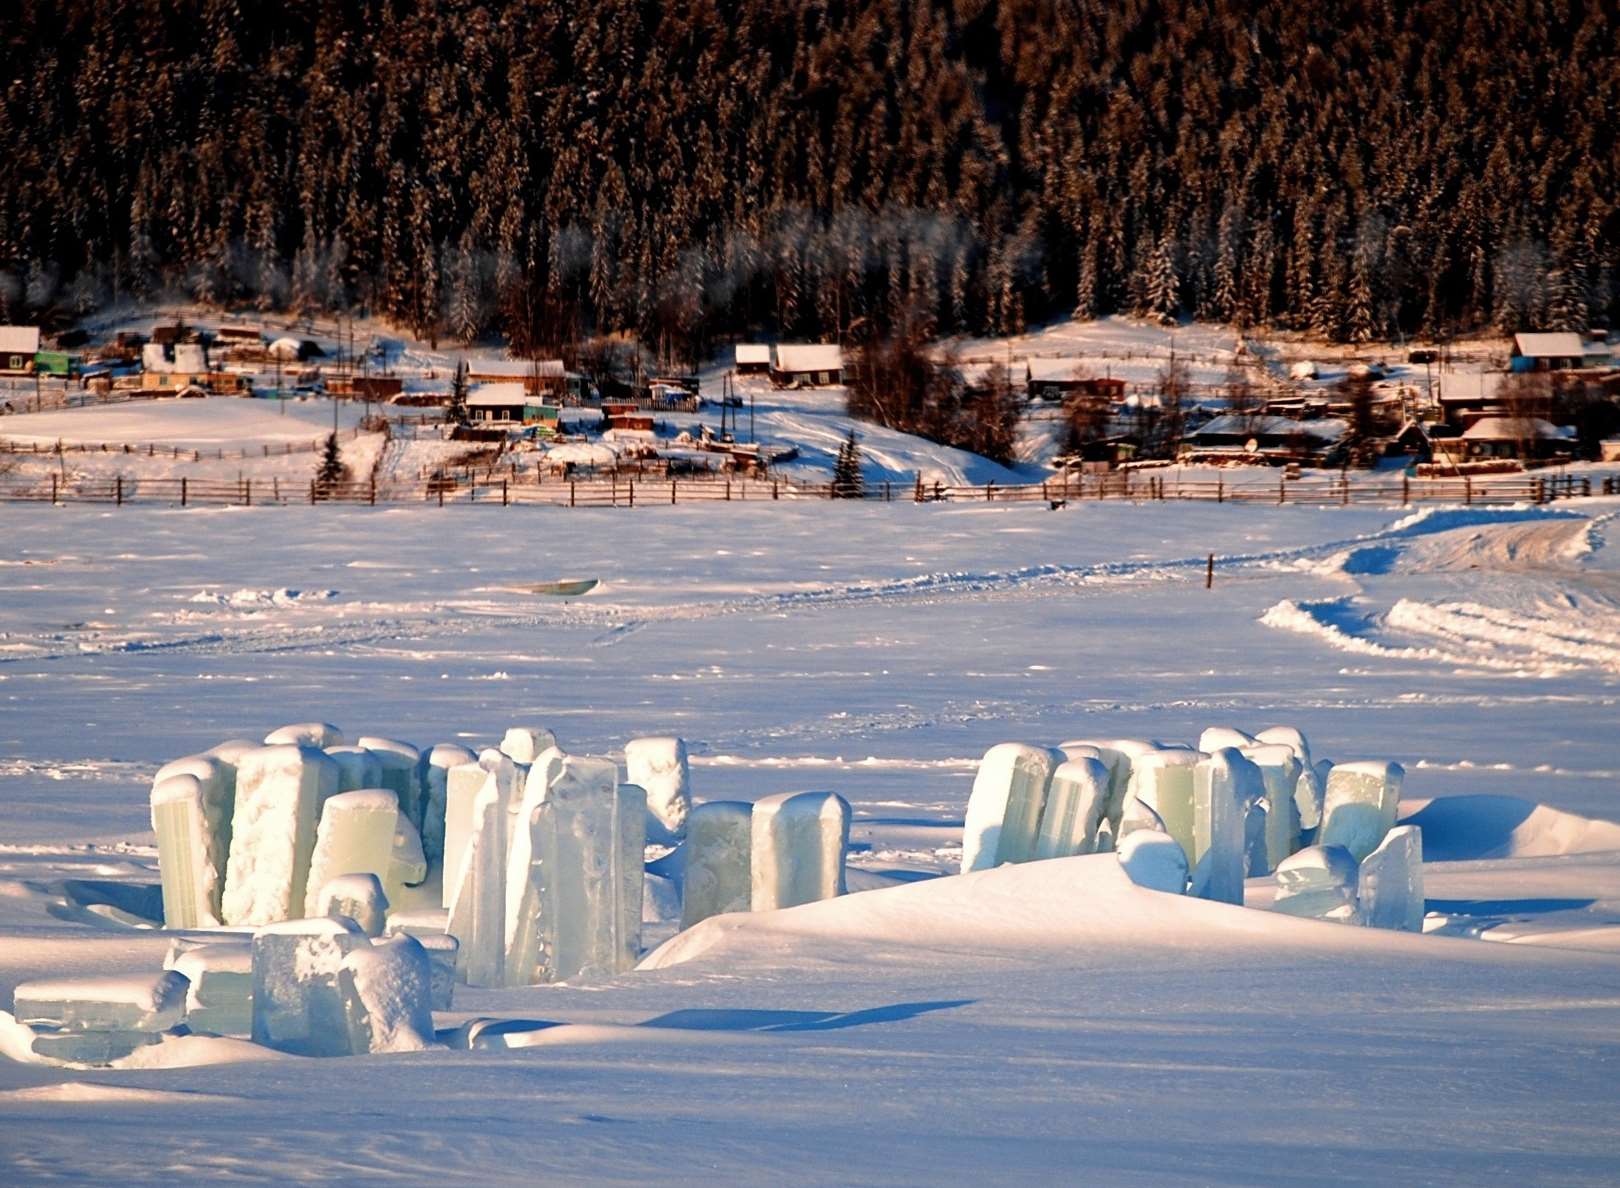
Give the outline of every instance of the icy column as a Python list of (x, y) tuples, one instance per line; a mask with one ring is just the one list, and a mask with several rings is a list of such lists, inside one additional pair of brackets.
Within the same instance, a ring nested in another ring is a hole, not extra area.
[(265, 737), (264, 745), (296, 745), (322, 749), (343, 744), (345, 740), (339, 728), (329, 723), (319, 722), (310, 722), (286, 725), (278, 728)]
[(1139, 829), (1123, 840), (1118, 851), (1118, 860), (1132, 882), (1148, 889), (1174, 894), (1185, 894), (1189, 875), (1187, 856), (1179, 843), (1165, 833), (1149, 829)]
[(582, 975), (612, 974), (630, 969), (639, 955), (644, 875), (646, 797), (636, 787), (618, 785), (616, 764), (604, 759), (568, 756), (531, 815), (531, 879), (537, 880), (539, 959), (537, 972), (542, 980), (558, 981)]
[(172, 946), (164, 966), (187, 978), (186, 1022), (191, 1031), (230, 1036), (249, 1035), (252, 1023), (252, 943), (222, 942)]
[(514, 727), (506, 729), (499, 750), (519, 764), (532, 765), (540, 754), (556, 746), (555, 734), (543, 727)]
[(1139, 802), (1153, 812), (1163, 824), (1164, 830), (1182, 846), (1191, 864), (1194, 860), (1194, 772), (1197, 764), (1205, 758), (1202, 752), (1182, 750), (1159, 750), (1133, 756), (1127, 800), (1118, 836), (1121, 840), (1136, 828), (1137, 814), (1132, 813), (1131, 802)]
[(1099, 758), (1081, 757), (1060, 764), (1052, 774), (1032, 857), (1040, 859), (1091, 853), (1096, 849), (1098, 829), (1105, 817), (1108, 804), (1110, 771)]
[(1271, 873), (1281, 861), (1299, 849), (1299, 815), (1296, 798), (1302, 769), (1300, 761), (1293, 747), (1283, 744), (1259, 744), (1241, 752), (1260, 769), (1265, 786), (1262, 843), (1251, 855), (1249, 874), (1258, 877)]
[(1239, 905), (1243, 903), (1246, 845), (1246, 819), (1250, 806), (1263, 801), (1265, 789), (1261, 771), (1234, 748), (1222, 748), (1196, 765), (1194, 772), (1194, 837), (1192, 893), (1202, 898)]
[(421, 751), (410, 743), (376, 736), (362, 736), (358, 741), (358, 745), (372, 752), (381, 766), (380, 786), (396, 792), (400, 815), (410, 821), (420, 836), (423, 826), (423, 808), (420, 779)]
[(565, 756), (554, 746), (541, 753), (527, 770), (519, 768), (503, 756), (504, 767), (494, 768), (493, 777), (502, 780), (508, 771), (526, 771), (515, 798), (503, 787), (502, 802), (514, 808), (506, 816), (506, 979), (508, 985), (530, 985), (541, 979), (540, 885), (533, 867), (533, 813), (546, 798), (549, 787), (561, 772)]
[(965, 872), (993, 867), (1002, 863), (1027, 861), (1031, 856), (1052, 770), (1064, 761), (1064, 753), (1018, 743), (1005, 743), (990, 747), (980, 762), (966, 811), (961, 871)]
[[(845, 862), (851, 818), (850, 806), (844, 798), (831, 792), (780, 793), (762, 798), (754, 804), (751, 816), (751, 906), (754, 911), (772, 910), (833, 898), (845, 893)], [(1043, 759), (1046, 752), (1034, 751)]]
[(410, 936), (403, 935), (349, 952), (339, 970), (339, 985), (346, 1018), (349, 1050), (356, 1054), (422, 1051), (434, 1045), (430, 959), (421, 944)]
[(1377, 761), (1334, 764), (1327, 777), (1323, 811), (1323, 822), (1317, 838), (1319, 845), (1343, 845), (1359, 862), (1371, 854), (1395, 823), (1404, 772), (1398, 764)]
[(707, 918), (719, 914), (750, 910), (752, 890), (751, 877), (751, 803), (735, 801), (711, 801), (696, 806), (687, 820), (682, 888), (681, 929), (686, 929)]
[(642, 787), (648, 798), (650, 841), (673, 843), (685, 836), (687, 819), (691, 809), (689, 763), (684, 741), (674, 737), (643, 737), (629, 740), (625, 746), (627, 782)]
[(157, 836), (165, 925), (170, 928), (211, 926), (219, 924), (228, 846), (228, 829), (218, 830), (223, 808), (203, 780), (192, 774), (175, 774), (155, 782), (150, 795), (151, 822)]
[(325, 749), (325, 753), (339, 765), (339, 793), (362, 789), (382, 788), (382, 766), (373, 752), (358, 746), (336, 746)]
[(287, 744), (262, 747), (243, 756), (237, 770), (237, 790), (223, 904), (224, 921), (228, 924), (264, 924), (286, 919), (302, 910), (321, 802), (337, 790), (338, 764), (315, 748)]
[(422, 757), (419, 767), (418, 777), (422, 791), (423, 816), (422, 827), (422, 841), (425, 857), (431, 867), (442, 866), (445, 852), (448, 771), (455, 766), (476, 762), (476, 756), (465, 747), (451, 743), (441, 743), (430, 748)]
[(1306, 847), (1279, 864), (1275, 876), (1278, 887), (1272, 910), (1289, 915), (1348, 923), (1359, 922), (1357, 905), (1358, 863), (1348, 850), (1339, 845)]
[(315, 908), (309, 915), (343, 917), (354, 920), (368, 937), (375, 938), (384, 932), (389, 904), (378, 876), (370, 873), (352, 873), (337, 876), (324, 884), (319, 891)]
[(398, 818), (396, 797), (392, 792), (382, 789), (364, 789), (336, 794), (328, 799), (321, 814), (302, 914), (309, 917), (329, 914), (318, 904), (328, 884), (341, 876), (361, 874), (374, 875), (380, 884), (390, 876)]
[(1409, 825), (1393, 828), (1378, 846), (1360, 865), (1358, 884), (1360, 909), (1363, 923), (1371, 927), (1421, 932), (1426, 908), (1424, 886), (1421, 831), (1419, 827)]
[(337, 977), (347, 955), (371, 944), (353, 921), (334, 917), (285, 921), (261, 928), (253, 935), (253, 1001), (252, 1038), (255, 1043), (300, 1055), (330, 1056), (351, 1054), (347, 1019)]
[[(446, 796), (442, 904), (447, 908), (460, 883), (473, 828), (473, 811), (476, 800), (490, 774), (488, 769), (481, 761), (454, 766), (446, 772)], [(501, 761), (509, 764), (510, 760), (501, 754)]]
[(485, 783), (474, 803), (472, 832), (461, 866), (460, 877), (449, 910), (449, 931), (460, 943), (459, 959), (464, 980), (472, 986), (497, 986), (502, 984), (505, 938), (505, 816), (494, 776), (486, 775)]

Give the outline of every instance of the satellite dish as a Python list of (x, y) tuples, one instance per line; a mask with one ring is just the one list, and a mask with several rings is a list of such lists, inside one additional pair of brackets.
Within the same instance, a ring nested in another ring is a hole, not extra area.
[(1252, 454), (1258, 452), (1260, 448), (1260, 444), (1256, 438), (1250, 438), (1245, 442), (1244, 449), (1247, 452)]

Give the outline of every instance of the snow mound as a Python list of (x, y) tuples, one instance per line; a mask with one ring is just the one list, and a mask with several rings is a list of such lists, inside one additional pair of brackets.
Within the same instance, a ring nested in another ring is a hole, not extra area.
[(233, 609), (295, 606), (306, 603), (315, 603), (333, 600), (338, 597), (338, 590), (301, 590), (284, 588), (272, 590), (245, 588), (228, 593), (221, 593), (205, 589), (188, 598), (189, 603), (214, 605)]
[(1620, 850), (1620, 825), (1576, 815), (1516, 797), (1487, 795), (1460, 795), (1431, 799), (1403, 816), (1400, 823), (1421, 827), (1425, 861), (1445, 861), (1554, 856)]

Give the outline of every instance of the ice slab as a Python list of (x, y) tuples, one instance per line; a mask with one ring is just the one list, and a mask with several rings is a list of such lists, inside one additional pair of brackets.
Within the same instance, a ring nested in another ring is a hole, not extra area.
[(1358, 862), (1348, 850), (1338, 845), (1316, 845), (1304, 848), (1280, 863), (1275, 873), (1278, 889), (1273, 905), (1273, 911), (1306, 918), (1327, 919), (1354, 924), (1359, 918), (1357, 907)]
[(1155, 814), (1168, 834), (1183, 846), (1191, 864), (1194, 859), (1194, 774), (1197, 764), (1205, 758), (1202, 752), (1186, 750), (1156, 750), (1132, 756), (1129, 787), (1116, 846), (1137, 827), (1139, 816), (1132, 811), (1132, 802), (1139, 802)]
[(424, 854), (430, 866), (442, 866), (445, 852), (447, 791), (448, 772), (454, 767), (477, 762), (474, 753), (465, 747), (451, 742), (433, 745), (422, 757), (418, 774), (422, 792), (423, 815), (422, 838)]
[[(397, 797), (390, 790), (375, 788), (340, 793), (328, 798), (320, 817), (302, 914), (308, 917), (330, 915), (322, 900), (336, 881), (347, 876), (371, 877), (379, 897), (384, 896), (382, 882), (391, 875), (395, 837), (398, 827)], [(354, 916), (364, 927), (367, 921), (347, 910), (340, 914)], [(346, 890), (357, 893), (364, 889), (358, 884)], [(375, 922), (380, 930), (382, 920), (379, 914)], [(368, 927), (368, 935), (378, 934)]]
[[(755, 801), (751, 816), (751, 906), (754, 911), (774, 910), (832, 898), (845, 893), (845, 862), (851, 818), (851, 807), (843, 797), (830, 792), (779, 793)], [(1036, 752), (1040, 764), (1051, 761), (1045, 752)], [(1037, 771), (1036, 776), (1044, 791), (1045, 776)]]
[(1241, 753), (1260, 769), (1264, 786), (1261, 844), (1252, 850), (1248, 873), (1254, 878), (1270, 874), (1281, 861), (1296, 851), (1300, 844), (1300, 825), (1297, 795), (1303, 769), (1295, 747), (1288, 744), (1263, 743), (1244, 749)]
[(649, 818), (648, 838), (653, 842), (671, 844), (685, 836), (687, 819), (691, 811), (690, 777), (687, 750), (683, 740), (677, 737), (657, 736), (630, 739), (625, 745), (626, 782), (641, 787), (647, 795)]
[(710, 801), (697, 805), (687, 819), (686, 839), (683, 845), (684, 873), (682, 881), (680, 924), (684, 930), (709, 917), (724, 913), (750, 910), (752, 891), (751, 861), (752, 805), (742, 801)]
[(378, 736), (361, 736), (357, 741), (358, 745), (372, 752), (381, 766), (380, 785), (396, 793), (401, 816), (411, 821), (420, 835), (423, 825), (423, 806), (420, 779), (421, 751), (410, 743)]
[(164, 965), (187, 978), (186, 1024), (194, 1032), (208, 1032), (219, 1035), (242, 1036), (250, 1034), (252, 1023), (252, 942), (219, 942), (184, 947), (172, 946)]
[(1425, 899), (1421, 831), (1418, 826), (1406, 825), (1392, 828), (1379, 845), (1360, 865), (1358, 880), (1358, 900), (1363, 923), (1371, 927), (1421, 932), (1426, 909)]
[(1261, 770), (1237, 749), (1224, 746), (1194, 767), (1194, 844), (1191, 894), (1207, 899), (1240, 905), (1243, 901), (1247, 848), (1246, 825), (1250, 808), (1264, 800), (1265, 788)]
[(20, 984), (14, 990), (13, 1014), (19, 1023), (76, 1031), (135, 1031), (156, 1032), (170, 1029), (184, 1020), (188, 984), (186, 978), (170, 969), (156, 974), (136, 974), (39, 980)]
[(382, 934), (386, 925), (388, 902), (380, 879), (374, 873), (352, 873), (336, 876), (324, 884), (318, 893), (314, 910), (310, 915), (345, 917), (354, 920), (368, 937), (376, 938)]
[(1395, 824), (1404, 772), (1398, 764), (1379, 761), (1333, 764), (1327, 777), (1322, 822), (1317, 839), (1320, 844), (1343, 845), (1359, 862), (1371, 854)]
[(499, 750), (517, 763), (529, 765), (543, 752), (556, 746), (555, 736), (549, 729), (537, 726), (513, 726), (505, 731)]
[(1181, 845), (1167, 834), (1149, 829), (1140, 829), (1124, 838), (1118, 851), (1118, 859), (1132, 882), (1149, 889), (1175, 894), (1185, 894), (1187, 887), (1189, 872), (1186, 854)]
[(473, 807), (473, 825), (458, 883), (449, 910), (449, 932), (460, 942), (459, 959), (463, 979), (470, 985), (489, 987), (503, 985), (506, 928), (505, 837), (506, 821), (493, 773), (489, 773)]
[(259, 929), (253, 936), (253, 1011), (251, 1035), (254, 1042), (296, 1054), (314, 1056), (348, 1055), (351, 1049), (347, 1018), (338, 979), (345, 957), (371, 943), (353, 921), (332, 917), (285, 921)]
[[(223, 799), (217, 778), (206, 781), (194, 774), (174, 773), (155, 781), (150, 794), (150, 817), (157, 838), (164, 922), (170, 928), (213, 926), (220, 922), (229, 840), (229, 802)], [(212, 759), (206, 763), (219, 767)]]
[[(616, 764), (604, 759), (568, 755), (532, 813), (530, 878), (535, 880), (539, 908), (536, 980), (552, 981), (612, 974), (631, 969), (639, 955), (645, 844), (645, 797), (636, 787), (618, 784)], [(529, 975), (526, 968), (509, 971), (508, 981)]]
[(322, 722), (309, 722), (285, 725), (270, 732), (264, 739), (264, 745), (294, 745), (312, 747), (318, 749), (342, 745), (346, 741), (340, 729), (333, 724)]
[(382, 787), (382, 767), (374, 753), (362, 747), (345, 745), (326, 748), (325, 753), (339, 765), (339, 792)]
[(284, 743), (262, 747), (244, 755), (238, 764), (232, 833), (222, 907), (225, 924), (262, 924), (286, 919), (302, 910), (321, 803), (337, 791), (339, 767), (319, 749)]
[(31, 1044), (32, 1053), (46, 1059), (67, 1063), (106, 1066), (126, 1057), (142, 1048), (162, 1041), (160, 1032), (113, 1030), (79, 1031), (43, 1030), (36, 1032)]
[(1002, 743), (991, 747), (980, 761), (967, 807), (964, 825), (962, 872), (989, 868), (1010, 861), (1026, 861), (1031, 857), (1051, 774), (1066, 759), (1062, 752), (1019, 743)]
[(1033, 848), (1032, 857), (1042, 859), (1091, 853), (1096, 849), (1099, 828), (1104, 824), (1109, 803), (1110, 771), (1099, 757), (1079, 757), (1063, 762), (1054, 770), (1050, 779), (1045, 806)]
[(338, 977), (347, 1022), (349, 1050), (355, 1054), (421, 1051), (434, 1046), (431, 987), (432, 979), (429, 956), (421, 944), (406, 934), (351, 951), (343, 960)]

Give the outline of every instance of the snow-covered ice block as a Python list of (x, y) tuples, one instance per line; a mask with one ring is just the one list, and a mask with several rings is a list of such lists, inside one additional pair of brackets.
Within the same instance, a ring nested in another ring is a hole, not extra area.
[(449, 914), (447, 909), (418, 909), (390, 911), (385, 929), (385, 935), (401, 932), (420, 938), (431, 935), (444, 935), (448, 933)]
[(505, 731), (499, 750), (517, 763), (532, 764), (539, 755), (548, 749), (556, 746), (555, 736), (549, 729), (537, 726), (513, 726)]
[(1255, 736), (1256, 742), (1262, 744), (1290, 746), (1304, 768), (1310, 768), (1313, 762), (1307, 737), (1299, 730), (1291, 726), (1272, 726), (1259, 731)]
[[(639, 957), (644, 865), (646, 806), (644, 794), (635, 786), (618, 784), (616, 764), (606, 759), (568, 756), (546, 790), (545, 798), (532, 810), (530, 878), (536, 881), (538, 908), (538, 959), (533, 980), (552, 981), (622, 972), (631, 968)], [(530, 975), (526, 966), (508, 972), (508, 982)], [(527, 940), (516, 938), (515, 951), (526, 952)]]
[(476, 756), (468, 748), (452, 743), (441, 743), (435, 745), (423, 754), (418, 775), (422, 791), (423, 814), (422, 835), (424, 854), (430, 866), (442, 866), (445, 852), (447, 789), (448, 770), (460, 765), (476, 762)]
[(1186, 893), (1189, 872), (1186, 854), (1181, 845), (1167, 834), (1149, 829), (1140, 829), (1123, 838), (1118, 851), (1118, 859), (1131, 881), (1146, 888), (1173, 894)]
[(1371, 927), (1421, 932), (1426, 908), (1424, 886), (1421, 828), (1407, 824), (1391, 829), (1380, 844), (1360, 865), (1358, 880), (1358, 900), (1363, 923)]
[(1098, 758), (1109, 770), (1108, 800), (1104, 812), (1107, 831), (1111, 840), (1118, 838), (1129, 784), (1133, 753), (1116, 745), (1120, 740), (1081, 740), (1064, 741), (1059, 748), (1070, 761), (1080, 758)]
[(449, 910), (449, 932), (460, 942), (459, 959), (463, 978), (469, 985), (490, 987), (502, 985), (506, 936), (505, 832), (506, 820), (495, 780), (490, 772), (474, 804), (472, 829)]
[(333, 724), (322, 722), (308, 722), (285, 725), (270, 732), (264, 739), (264, 745), (297, 745), (320, 749), (343, 745), (346, 741), (340, 729)]
[(1194, 769), (1194, 846), (1192, 868), (1192, 894), (1202, 898), (1240, 905), (1243, 901), (1247, 846), (1246, 824), (1250, 808), (1264, 800), (1265, 786), (1261, 770), (1234, 748), (1224, 747), (1198, 763)]
[(1263, 743), (1244, 749), (1242, 753), (1260, 769), (1264, 783), (1262, 844), (1252, 850), (1248, 873), (1257, 877), (1271, 873), (1281, 861), (1299, 849), (1300, 825), (1297, 801), (1298, 786), (1303, 770), (1296, 751), (1290, 744)]
[[(442, 896), (441, 902), (447, 907), (460, 881), (473, 826), (473, 807), (491, 771), (480, 760), (451, 767), (445, 774), (446, 793)], [(511, 764), (506, 756), (496, 753), (501, 762)]]
[(1243, 730), (1225, 726), (1207, 727), (1200, 735), (1196, 749), (1211, 754), (1222, 748), (1233, 748), (1242, 749), (1255, 745), (1256, 738)]
[(347, 1022), (349, 1049), (353, 1054), (422, 1051), (434, 1045), (431, 986), (432, 979), (429, 955), (419, 942), (406, 934), (351, 951), (343, 960), (338, 978)]
[(1007, 861), (1026, 861), (1031, 857), (1052, 771), (1066, 759), (1062, 752), (1018, 743), (1002, 743), (991, 747), (980, 761), (966, 811), (961, 872), (991, 868)]
[(234, 770), (243, 755), (260, 747), (262, 743), (246, 739), (229, 739), (209, 749), (202, 754), (216, 758)]
[[(394, 842), (398, 825), (397, 798), (393, 792), (375, 787), (340, 793), (328, 798), (320, 817), (303, 908), (306, 918), (330, 914), (321, 901), (331, 883), (345, 876), (374, 876), (379, 896), (383, 894), (382, 881), (391, 876)], [(368, 935), (377, 934), (367, 927)]]
[[(453, 992), (458, 961), (459, 943), (455, 937), (445, 934), (428, 933), (414, 936), (426, 953), (430, 964), (432, 1010), (450, 1010), (452, 1006)], [(403, 930), (399, 935), (415, 935)]]
[(93, 1031), (42, 1030), (36, 1032), (31, 1044), (32, 1053), (48, 1060), (77, 1064), (106, 1066), (124, 1058), (144, 1047), (161, 1042), (162, 1033), (147, 1031), (102, 1030)]
[(686, 746), (682, 738), (659, 736), (630, 739), (625, 745), (626, 782), (641, 787), (647, 795), (649, 816), (648, 838), (653, 842), (671, 844), (685, 836), (687, 818), (691, 811), (689, 764)]
[(210, 759), (201, 762), (214, 768), (214, 777), (206, 780), (190, 773), (176, 773), (155, 781), (150, 794), (151, 825), (157, 836), (165, 926), (175, 929), (218, 925), (220, 919), (229, 845), (231, 800), (217, 773), (220, 765)]
[(1278, 889), (1272, 910), (1296, 916), (1354, 923), (1359, 919), (1357, 908), (1358, 862), (1348, 850), (1338, 845), (1317, 845), (1304, 848), (1280, 863), (1275, 873)]
[(1202, 752), (1183, 750), (1157, 750), (1133, 755), (1128, 792), (1118, 835), (1120, 841), (1137, 827), (1139, 818), (1132, 810), (1132, 802), (1138, 802), (1152, 810), (1163, 823), (1164, 830), (1185, 848), (1190, 864), (1194, 861), (1194, 774), (1197, 764), (1205, 757)]
[(1109, 797), (1110, 771), (1100, 758), (1080, 757), (1061, 763), (1051, 775), (1045, 806), (1031, 856), (1040, 859), (1092, 853), (1096, 849), (1098, 830), (1106, 819)]
[(697, 805), (687, 819), (686, 838), (683, 846), (684, 872), (682, 881), (680, 923), (683, 930), (705, 919), (723, 913), (750, 910), (752, 890), (751, 862), (752, 804), (738, 801), (710, 801)]
[[(751, 906), (754, 911), (774, 910), (833, 898), (845, 893), (845, 862), (852, 812), (845, 798), (829, 791), (773, 794), (755, 802), (751, 816)], [(1046, 752), (1035, 752), (1042, 762), (1050, 762)], [(1046, 777), (1038, 776), (1043, 788)]]
[(1314, 841), (1321, 825), (1325, 794), (1325, 781), (1314, 767), (1302, 764), (1300, 775), (1296, 785), (1294, 800), (1297, 818), (1300, 826), (1301, 845)]
[(388, 903), (380, 880), (375, 873), (353, 873), (335, 876), (322, 886), (316, 898), (315, 910), (308, 915), (337, 916), (354, 920), (368, 937), (374, 938), (382, 935), (386, 924)]
[(374, 753), (381, 767), (380, 785), (397, 793), (401, 817), (409, 819), (420, 834), (423, 826), (423, 808), (420, 778), (421, 751), (410, 743), (378, 736), (361, 736), (356, 744)]
[(338, 976), (345, 958), (357, 949), (369, 947), (370, 941), (352, 920), (330, 917), (283, 921), (259, 929), (253, 936), (253, 1013), (251, 1035), (255, 1043), (300, 1055), (327, 1056), (350, 1054), (350, 1038)]
[(345, 745), (326, 748), (324, 752), (339, 765), (339, 792), (382, 787), (382, 766), (374, 753), (362, 747)]
[(1327, 777), (1322, 822), (1317, 839), (1321, 845), (1343, 845), (1359, 862), (1371, 854), (1396, 822), (1404, 771), (1398, 764), (1380, 761), (1334, 764)]
[(314, 847), (318, 814), (323, 801), (336, 792), (340, 772), (337, 763), (318, 749), (284, 743), (266, 746), (243, 755), (237, 767), (236, 798), (223, 904), (223, 919), (226, 924), (262, 924), (286, 919), (303, 910), (307, 878)]
[(418, 886), (429, 877), (429, 869), (422, 848), (420, 836), (415, 825), (403, 814), (397, 814), (393, 845), (385, 891), (393, 903), (403, 900), (403, 888)]
[[(502, 755), (501, 765), (492, 769), (491, 777), (499, 782), (501, 800), (511, 810), (505, 815), (506, 875), (506, 977), (509, 985), (532, 985), (539, 977), (541, 935), (539, 930), (540, 886), (533, 869), (533, 815), (562, 769), (565, 755), (555, 746), (545, 749), (527, 769)], [(515, 773), (521, 775), (514, 790), (506, 781)]]
[(188, 985), (186, 977), (169, 969), (155, 974), (133, 974), (51, 979), (21, 983), (15, 988), (13, 1014), (19, 1023), (67, 1030), (160, 1032), (174, 1027), (184, 1020)]
[(186, 1023), (192, 1031), (234, 1036), (250, 1034), (252, 1021), (252, 946), (250, 942), (217, 942), (184, 947), (172, 946), (164, 965), (187, 978)]

